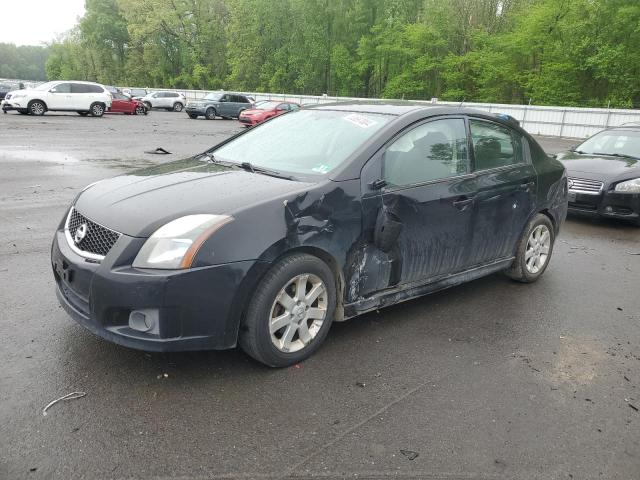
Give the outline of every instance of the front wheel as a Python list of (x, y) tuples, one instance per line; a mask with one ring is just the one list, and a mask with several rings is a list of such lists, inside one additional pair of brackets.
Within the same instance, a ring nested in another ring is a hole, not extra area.
[(212, 107), (210, 107), (206, 109), (205, 114), (205, 118), (208, 120), (214, 120), (216, 116), (216, 112), (214, 108)]
[(146, 115), (147, 113), (147, 108), (144, 108), (146, 107), (142, 105), (138, 105), (135, 109), (135, 114), (138, 115)]
[(105, 112), (105, 108), (103, 104), (99, 103), (96, 102), (91, 105), (90, 108), (91, 115), (95, 117), (102, 117)]
[(38, 116), (44, 115), (45, 111), (46, 111), (46, 107), (44, 103), (38, 100), (36, 100), (29, 103), (28, 108), (30, 114)]
[(537, 280), (543, 274), (547, 267), (550, 260), (553, 249), (555, 239), (555, 235), (553, 225), (549, 217), (543, 214), (536, 214), (528, 224), (518, 244), (515, 260), (511, 266), (506, 272), (509, 277), (517, 281), (525, 283), (531, 283)]
[(295, 254), (284, 258), (275, 264), (262, 280), (251, 298), (239, 337), (240, 346), (251, 357), (271, 367), (286, 367), (306, 359), (316, 351), (326, 337), (332, 322), (336, 304), (336, 290), (334, 277), (330, 268), (319, 258), (306, 254)]
[(176, 112), (181, 112), (183, 109), (183, 104), (179, 102), (175, 102), (173, 106), (173, 111)]

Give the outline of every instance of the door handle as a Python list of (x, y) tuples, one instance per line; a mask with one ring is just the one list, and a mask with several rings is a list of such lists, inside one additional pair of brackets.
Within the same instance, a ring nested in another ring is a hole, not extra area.
[(461, 197), (457, 200), (453, 202), (453, 206), (457, 208), (457, 209), (461, 211), (465, 210), (467, 206), (471, 204), (473, 201), (473, 197), (468, 197), (465, 196)]

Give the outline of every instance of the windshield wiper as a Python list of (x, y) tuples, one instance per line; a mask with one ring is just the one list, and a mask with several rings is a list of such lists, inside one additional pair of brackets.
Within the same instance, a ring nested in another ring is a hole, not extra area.
[(241, 168), (252, 173), (257, 173), (283, 179), (290, 180), (294, 180), (294, 177), (286, 175), (274, 170), (266, 169), (262, 167), (258, 167), (253, 165), (249, 162), (240, 162), (242, 163), (234, 164)]
[(638, 159), (638, 157), (635, 157), (630, 155), (619, 153), (607, 153), (600, 152), (596, 153), (593, 153), (593, 155), (600, 155), (617, 157), (622, 158)]
[(572, 149), (570, 151), (575, 153), (582, 154), (586, 154), (586, 152), (580, 150)]

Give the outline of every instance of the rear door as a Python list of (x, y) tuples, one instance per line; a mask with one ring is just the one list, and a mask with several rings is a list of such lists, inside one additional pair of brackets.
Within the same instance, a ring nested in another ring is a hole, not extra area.
[(472, 141), (473, 165), (477, 190), (470, 254), (470, 265), (484, 264), (514, 255), (516, 244), (536, 204), (536, 172), (523, 147), (524, 140), (519, 132), (502, 124), (479, 118), (469, 118), (469, 130)]

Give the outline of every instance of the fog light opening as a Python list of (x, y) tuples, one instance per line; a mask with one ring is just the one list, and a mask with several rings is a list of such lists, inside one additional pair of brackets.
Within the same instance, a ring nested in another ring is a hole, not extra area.
[(142, 310), (133, 310), (129, 316), (129, 327), (134, 330), (147, 333), (158, 334), (159, 332), (159, 320), (158, 322), (159, 312), (155, 309), (146, 309)]

